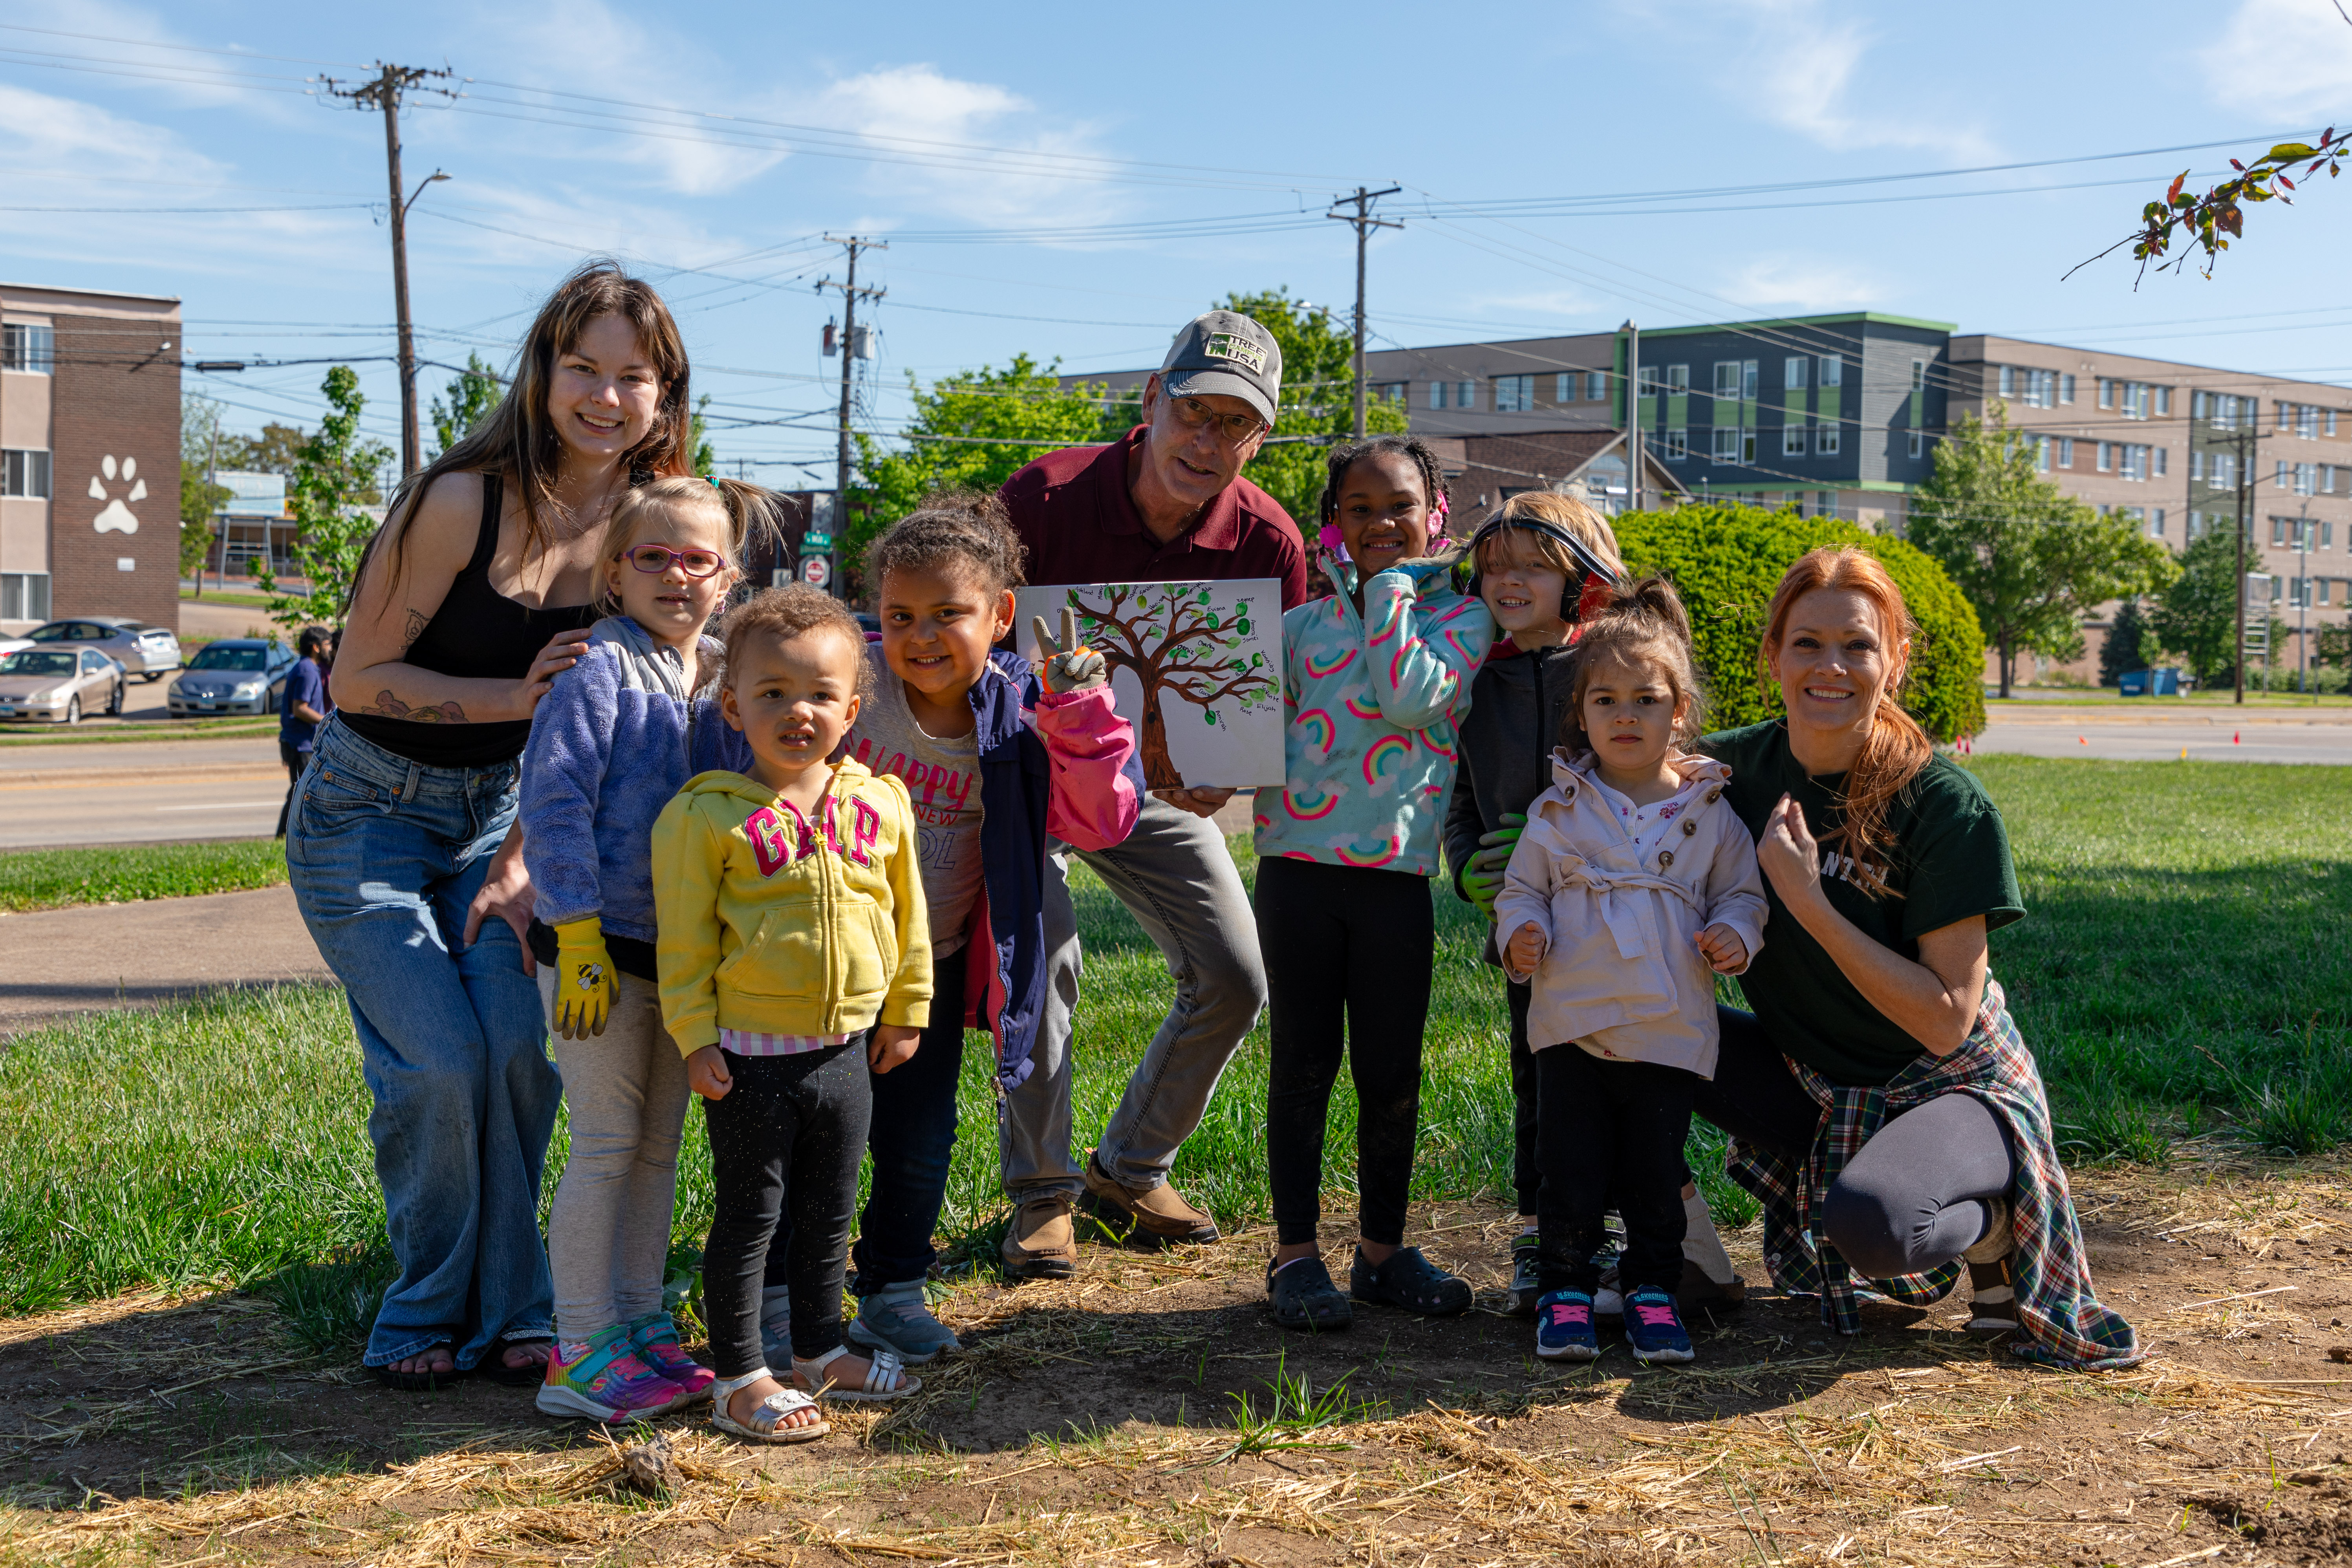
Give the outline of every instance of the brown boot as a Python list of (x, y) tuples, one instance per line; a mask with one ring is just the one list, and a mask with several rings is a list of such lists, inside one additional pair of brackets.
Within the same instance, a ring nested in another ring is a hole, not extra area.
[(1118, 1239), (1143, 1244), (1213, 1243), (1221, 1237), (1213, 1217), (1190, 1205), (1172, 1185), (1163, 1184), (1144, 1191), (1130, 1190), (1112, 1178), (1091, 1153), (1083, 1173), (1091, 1208), (1097, 1220)]
[(999, 1248), (1006, 1278), (1015, 1280), (1069, 1279), (1076, 1272), (1076, 1251), (1071, 1216), (1073, 1205), (1066, 1195), (1056, 1193), (1019, 1203)]

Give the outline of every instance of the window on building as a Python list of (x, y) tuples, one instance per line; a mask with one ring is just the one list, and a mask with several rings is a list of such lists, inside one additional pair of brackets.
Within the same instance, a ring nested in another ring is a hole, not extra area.
[(2192, 418), (2201, 420), (2208, 417), (2210, 395), (2201, 391), (2192, 393), (2191, 408)]
[(2334, 494), (2336, 479), (2336, 468), (2331, 465), (2322, 464), (2317, 467), (2317, 492), (2321, 494)]
[(2305, 496), (2315, 494), (2316, 484), (2317, 464), (2299, 463), (2293, 466), (2294, 494)]
[(2205, 477), (2205, 468), (2204, 454), (2192, 449), (2189, 455), (2189, 477), (2192, 482), (2201, 482)]
[(2059, 437), (2057, 443), (2057, 468), (2071, 470), (2074, 464), (2074, 437)]
[(0, 457), (0, 496), (46, 500), (51, 497), (51, 455), (47, 450), (27, 449), (6, 449)]
[(1498, 413), (1524, 412), (1534, 408), (1534, 377), (1530, 374), (1494, 377), (1495, 411)]
[(1927, 361), (1915, 358), (1911, 363), (1911, 389), (1915, 394), (1924, 390), (1926, 382)]
[(2102, 377), (2097, 380), (2097, 406), (2102, 409), (2112, 409), (2115, 405), (2115, 391), (2116, 384), (2110, 379)]
[(2167, 476), (2168, 465), (2168, 449), (2163, 447), (2154, 447), (2153, 452), (2153, 475), (2157, 478), (2163, 478)]
[(1559, 404), (1566, 404), (1575, 399), (1579, 378), (1577, 373), (1571, 372), (1556, 373), (1554, 401)]
[(2332, 549), (2333, 538), (2333, 521), (2322, 520), (2318, 525), (2318, 541), (2316, 548), (2324, 551)]
[(1744, 400), (1755, 401), (1759, 394), (1759, 362), (1754, 360), (1742, 362), (1740, 395)]
[(1641, 367), (1639, 374), (1639, 395), (1645, 397), (1655, 395), (1663, 392), (1663, 375), (1662, 367), (1653, 364), (1645, 364)]
[(1998, 395), (2005, 399), (2013, 398), (2016, 395), (2017, 375), (2015, 367), (2003, 364), (1997, 368)]
[(2051, 437), (2045, 436), (2035, 438), (2035, 462), (2038, 471), (2045, 473), (2051, 471), (2053, 442)]
[(2334, 409), (2327, 409), (2325, 414), (2326, 435), (2331, 439), (2337, 436), (2337, 411)]
[(1816, 429), (1816, 450), (1819, 456), (1832, 457), (1839, 455), (1842, 446), (1842, 435), (1840, 426), (1833, 421), (1819, 425)]
[(2273, 548), (2284, 548), (2287, 546), (2289, 531), (2294, 520), (2274, 516), (2270, 519), (2271, 531), (2270, 543)]
[(1715, 362), (1713, 396), (1724, 400), (1737, 400), (1739, 395), (1739, 379), (1740, 364), (1738, 361)]
[(2290, 465), (2284, 459), (2275, 461), (2274, 486), (2283, 492), (2290, 488)]
[(49, 574), (0, 573), (0, 620), (46, 621), (51, 618)]
[(1783, 426), (1781, 454), (1785, 457), (1803, 457), (1807, 451), (1807, 430), (1803, 424), (1792, 421)]
[(1712, 458), (1719, 462), (1735, 462), (1738, 460), (1740, 430), (1735, 426), (1717, 426), (1713, 432)]
[(2059, 402), (2063, 405), (2073, 405), (2076, 396), (2075, 377), (2071, 372), (2060, 374), (2059, 383)]
[(2162, 539), (2166, 533), (2166, 509), (2158, 508), (2153, 510), (2149, 531), (2151, 536)]
[(2216, 488), (2231, 489), (2237, 485), (2237, 454), (2227, 452), (2210, 453), (2209, 461), (2210, 483)]
[(2298, 437), (2304, 439), (2317, 439), (2319, 436), (2319, 409), (2315, 405), (2301, 405), (2298, 410), (2297, 427)]
[(1373, 389), (1378, 399), (1384, 403), (1402, 405), (1407, 400), (1408, 383), (1381, 383)]
[(1752, 466), (1758, 460), (1758, 437), (1753, 428), (1741, 431), (1741, 463)]
[(1825, 388), (1842, 386), (1843, 374), (1843, 362), (1841, 357), (1836, 355), (1825, 355), (1821, 357), (1819, 366), (1819, 385)]
[(0, 369), (33, 374), (53, 374), (55, 361), (54, 329), (47, 325), (12, 322), (0, 325)]
[(1790, 356), (1784, 359), (1784, 390), (1801, 391), (1808, 386), (1810, 358), (1805, 356)]
[(2156, 400), (2155, 414), (2160, 417), (2169, 417), (2172, 407), (2172, 389), (2168, 386), (2158, 386), (2155, 393)]
[(2095, 471), (2105, 473), (2112, 471), (2112, 448), (2114, 444), (2103, 441), (2096, 443), (2095, 460)]
[(1474, 410), (1478, 406), (1475, 383), (1472, 381), (1461, 381), (1454, 384), (1454, 405), (1459, 409)]
[(1680, 427), (1667, 429), (1664, 433), (1664, 459), (1673, 463), (1685, 460), (1688, 455), (1687, 429)]
[(1912, 458), (1919, 458), (1924, 456), (1925, 448), (1924, 431), (1913, 429), (1906, 432), (1906, 456)]
[(1585, 374), (1585, 400), (1591, 402), (1606, 401), (1608, 397), (1608, 372), (1590, 371)]
[(1433, 410), (1442, 410), (1447, 406), (1449, 384), (1440, 381), (1433, 381), (1429, 387), (1429, 407)]

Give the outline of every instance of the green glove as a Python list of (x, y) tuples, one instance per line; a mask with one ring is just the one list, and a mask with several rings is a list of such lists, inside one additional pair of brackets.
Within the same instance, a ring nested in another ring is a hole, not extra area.
[(556, 973), (555, 1029), (565, 1039), (584, 1039), (602, 1034), (617, 994), (617, 977), (601, 931), (601, 918), (593, 915), (554, 927), (559, 947)]
[(1459, 879), (1463, 889), (1491, 923), (1496, 918), (1495, 905), (1504, 880), (1505, 870), (1528, 820), (1522, 813), (1506, 813), (1498, 819), (1503, 826), (1480, 837), (1479, 848), (1471, 855)]

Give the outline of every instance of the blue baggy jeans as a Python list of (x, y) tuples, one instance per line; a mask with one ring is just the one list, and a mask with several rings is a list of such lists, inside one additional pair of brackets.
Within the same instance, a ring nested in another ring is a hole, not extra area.
[(296, 796), (288, 837), (289, 878), (309, 931), (348, 995), (373, 1104), (368, 1125), (399, 1275), (378, 1310), (363, 1361), (387, 1366), (446, 1342), (460, 1370), (474, 1367), (499, 1338), (545, 1338), (552, 1333), (551, 1281), (537, 1218), (542, 1166), (561, 1099), (560, 1077), (547, 1055), (545, 1013), (513, 930), (490, 919), (470, 946), (462, 941), (467, 910), (517, 810), (517, 765), (456, 769), (424, 766), (385, 751), (331, 721), (320, 730)]

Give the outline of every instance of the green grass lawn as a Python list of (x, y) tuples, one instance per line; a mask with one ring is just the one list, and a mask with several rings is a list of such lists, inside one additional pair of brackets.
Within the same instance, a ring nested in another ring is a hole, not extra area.
[(0, 911), (12, 913), (92, 903), (122, 902), (248, 889), (276, 885), (287, 879), (284, 844), (273, 838), (194, 845), (133, 845), (112, 847), (23, 851), (0, 854)]
[[(2352, 1058), (2345, 1032), (2352, 1004), (2352, 770), (2231, 763), (2126, 763), (1990, 757), (1974, 763), (2009, 819), (2032, 916), (1994, 938), (1994, 968), (2052, 1085), (2072, 1157), (2163, 1159), (2176, 1139), (2210, 1131), (2300, 1152), (2351, 1138)], [(20, 1036), (0, 1059), (0, 1313), (23, 1312), (142, 1284), (234, 1280), (274, 1297), (320, 1348), (351, 1344), (383, 1277), (382, 1211), (363, 1130), (367, 1106), (348, 1017), (333, 987), (289, 987), (152, 1011), (93, 1016)], [(1507, 1194), (1511, 1145), (1504, 1012), (1497, 977), (1478, 964), (1475, 916), (1439, 887), (1439, 951), (1414, 1190), (1421, 1199)], [(1101, 1126), (1164, 1007), (1168, 983), (1159, 956), (1108, 894), (1081, 874), (1076, 893), (1088, 954), (1075, 1076), (1080, 1142)], [(1174, 1177), (1231, 1226), (1266, 1215), (1262, 1127), (1267, 1044), (1263, 1026), (1245, 1042)], [(961, 1254), (987, 1255), (1002, 1221), (986, 1037), (972, 1035), (965, 1058), (964, 1118), (941, 1228)], [(706, 1144), (689, 1125), (675, 1233), (683, 1252), (708, 1229), (711, 1199)], [(1343, 1076), (1333, 1107), (1328, 1186), (1337, 1213), (1353, 1172), (1353, 1101)], [(1753, 1215), (1747, 1197), (1709, 1174), (1709, 1197), (1727, 1224)], [(1713, 1148), (1695, 1139), (1695, 1168), (1719, 1169)]]

